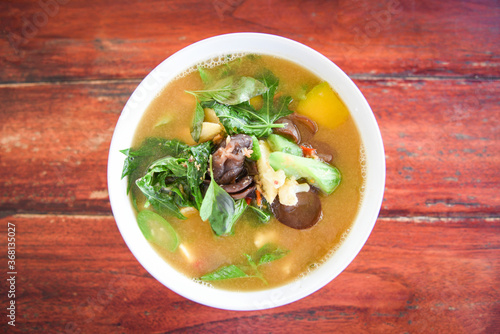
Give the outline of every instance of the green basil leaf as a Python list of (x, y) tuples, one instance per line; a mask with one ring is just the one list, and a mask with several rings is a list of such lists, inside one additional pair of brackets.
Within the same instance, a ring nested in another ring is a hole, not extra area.
[(176, 203), (175, 193), (163, 191), (162, 186), (158, 184), (153, 182), (154, 175), (150, 174), (146, 174), (145, 176), (137, 180), (136, 183), (139, 188), (143, 193), (151, 204), (157, 211), (164, 212), (165, 210), (170, 214), (180, 219), (186, 219), (185, 215), (182, 215)]
[(202, 220), (208, 220), (215, 234), (219, 236), (232, 233), (232, 229), (238, 217), (242, 214), (243, 208), (242, 204), (237, 205), (231, 196), (215, 182), (213, 175), (212, 164), (212, 156), (210, 156), (209, 161), (210, 167), (211, 181), (203, 199), (200, 209), (200, 216)]
[(155, 161), (151, 164), (144, 175), (136, 180), (136, 184), (146, 197), (148, 201), (157, 211), (172, 215), (180, 219), (186, 219), (186, 217), (180, 213), (180, 207), (192, 206), (198, 209), (202, 202), (202, 195), (200, 186), (204, 179), (207, 168), (207, 162), (211, 147), (211, 143), (207, 142), (194, 146), (190, 147), (186, 145), (173, 145), (169, 151), (178, 156), (166, 156)]
[(195, 111), (190, 131), (192, 137), (195, 142), (199, 142), (200, 137), (202, 128), (202, 126), (204, 119), (204, 111), (202, 107), (198, 101), (196, 103)]
[(128, 176), (127, 194), (136, 180), (136, 179), (143, 175), (149, 164), (160, 157), (170, 155), (175, 156), (188, 147), (187, 145), (178, 140), (168, 140), (161, 138), (156, 138), (152, 137), (144, 140), (142, 144), (136, 149), (131, 148), (119, 151), (127, 156), (124, 162), (124, 166), (122, 172), (122, 178)]
[(253, 97), (260, 95), (267, 91), (267, 87), (260, 81), (251, 77), (242, 76), (241, 77), (230, 76), (219, 80), (205, 89), (196, 91), (188, 91), (188, 93), (194, 94), (201, 101), (207, 101), (214, 100), (222, 104), (231, 105), (235, 105), (249, 100)]
[(204, 68), (200, 66), (198, 66), (197, 69), (200, 75), (202, 82), (206, 85), (208, 85), (212, 80), (212, 79), (209, 72)]
[(186, 158), (187, 172), (186, 177), (188, 186), (195, 201), (195, 206), (199, 211), (203, 198), (203, 197), (199, 186), (203, 183), (208, 166), (208, 161), (210, 153), (212, 146), (212, 142), (206, 142), (195, 146), (191, 147), (185, 151), (184, 155)]
[(218, 269), (215, 271), (205, 275), (200, 278), (201, 280), (208, 281), (222, 280), (227, 279), (244, 277), (248, 277), (248, 275), (242, 270), (238, 267), (234, 265), (230, 265)]
[(257, 216), (260, 222), (264, 223), (268, 223), (270, 220), (272, 216), (272, 214), (269, 209), (260, 208), (252, 205), (249, 206), (249, 207)]
[(289, 253), (289, 250), (282, 249), (274, 245), (269, 243), (270, 244), (266, 244), (260, 248), (257, 252), (256, 256), (258, 265), (266, 264), (267, 263), (278, 260), (285, 256)]
[(262, 108), (257, 110), (246, 100), (239, 103), (230, 105), (221, 103), (216, 99), (215, 101), (205, 100), (201, 105), (212, 108), (223, 125), (227, 133), (231, 135), (241, 133), (258, 137), (266, 137), (271, 134), (273, 128), (279, 128), (285, 126), (282, 124), (275, 124), (275, 121), (293, 112), (287, 108), (292, 99), (288, 96), (283, 96), (275, 100), (274, 97), (278, 88), (279, 80), (268, 70), (261, 79), (267, 90), (261, 94), (264, 100)]
[(240, 199), (235, 202), (235, 212), (233, 216), (233, 226), (237, 221), (243, 214), (247, 208), (248, 206), (245, 199)]
[(259, 109), (258, 114), (265, 119), (268, 123), (273, 124), (277, 120), (282, 117), (286, 116), (294, 112), (290, 110), (289, 111), (288, 106), (292, 100), (290, 96), (281, 96), (275, 103), (274, 98), (278, 88), (279, 84), (279, 79), (270, 71), (266, 71), (261, 79), (262, 81), (268, 89), (262, 96), (263, 98), (263, 105), (261, 109)]

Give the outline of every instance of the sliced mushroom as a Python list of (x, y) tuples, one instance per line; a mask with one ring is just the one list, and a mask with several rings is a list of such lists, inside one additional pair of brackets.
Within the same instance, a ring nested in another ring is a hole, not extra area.
[(279, 119), (274, 123), (283, 124), (284, 124), (284, 127), (280, 128), (274, 128), (273, 131), (275, 133), (283, 136), (289, 139), (294, 141), (296, 143), (300, 143), (301, 141), (301, 135), (299, 131), (294, 123), (291, 119), (287, 117), (284, 117)]
[(252, 160), (247, 160), (249, 159), (245, 160), (245, 168), (247, 172), (248, 175), (253, 176), (258, 175), (258, 170), (256, 162)]
[(294, 124), (299, 131), (301, 135), (302, 139), (301, 137), (302, 142), (305, 142), (311, 139), (318, 130), (318, 126), (317, 125), (314, 121), (307, 117), (306, 116), (295, 113), (292, 114), (287, 117), (294, 123)]
[(215, 181), (219, 184), (227, 184), (234, 183), (236, 179), (244, 170), (245, 155), (246, 151), (251, 149), (253, 144), (252, 139), (250, 136), (243, 134), (238, 134), (227, 138), (227, 140), (223, 140), (213, 155), (213, 172)]
[(277, 220), (283, 224), (295, 229), (306, 229), (315, 225), (322, 217), (322, 211), (320, 199), (318, 194), (312, 190), (308, 192), (297, 193), (298, 203), (294, 206), (288, 206), (280, 204), (279, 201), (274, 201), (271, 207), (273, 213)]
[(234, 183), (223, 185), (220, 186), (229, 193), (229, 194), (241, 192), (242, 191), (249, 187), (253, 182), (253, 178), (250, 176), (245, 176), (238, 181)]
[(273, 132), (288, 138), (292, 140), (298, 144), (309, 141), (314, 135), (318, 130), (318, 126), (314, 121), (303, 115), (295, 113), (279, 119), (274, 123), (285, 124), (284, 128), (277, 128), (273, 129)]
[(243, 190), (239, 192), (234, 193), (230, 193), (230, 196), (234, 199), (241, 199), (251, 197), (255, 191), (256, 187), (255, 183), (252, 183), (250, 186)]

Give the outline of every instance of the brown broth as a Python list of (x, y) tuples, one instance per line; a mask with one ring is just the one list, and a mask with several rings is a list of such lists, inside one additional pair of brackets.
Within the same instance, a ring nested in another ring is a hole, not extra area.
[[(330, 129), (320, 126), (313, 141), (326, 143), (333, 148), (334, 156), (333, 164), (341, 171), (342, 180), (339, 186), (331, 196), (322, 196), (323, 219), (308, 230), (296, 230), (283, 225), (273, 218), (268, 224), (262, 224), (256, 221), (250, 212), (246, 212), (235, 225), (234, 235), (219, 237), (215, 236), (208, 222), (203, 222), (196, 211), (185, 221), (170, 217), (165, 217), (174, 227), (181, 239), (181, 246), (173, 253), (153, 245), (158, 253), (172, 266), (189, 277), (196, 278), (229, 264), (246, 264), (245, 254), (254, 254), (263, 244), (271, 242), (291, 251), (286, 256), (259, 267), (268, 284), (257, 278), (240, 278), (208, 282), (214, 286), (223, 289), (245, 291), (265, 289), (283, 285), (305, 274), (323, 262), (340, 244), (343, 236), (347, 233), (356, 216), (361, 199), (363, 183), (362, 168), (362, 150), (359, 133), (352, 119), (350, 117), (346, 122), (334, 129)], [(139, 125), (133, 141), (134, 146), (138, 146), (145, 138), (154, 136), (172, 139), (179, 139), (191, 145), (195, 144), (189, 132), (195, 106), (195, 98), (184, 91), (202, 89), (203, 85), (198, 72), (194, 71), (169, 83), (150, 105)], [(302, 67), (285, 60), (269, 56), (245, 56), (220, 67), (209, 69), (213, 73), (222, 70), (232, 71), (236, 74), (252, 76), (258, 74), (264, 68), (271, 70), (280, 80), (279, 91), (296, 98), (319, 83), (321, 79)], [(141, 210), (145, 198), (138, 193), (138, 205)], [(293, 111), (296, 105), (293, 101), (289, 108)], [(165, 123), (165, 118), (169, 121), (164, 125), (155, 126), (159, 123)]]

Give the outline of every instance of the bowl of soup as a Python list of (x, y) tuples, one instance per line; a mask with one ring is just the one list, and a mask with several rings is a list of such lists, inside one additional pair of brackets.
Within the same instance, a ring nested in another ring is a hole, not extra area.
[(111, 207), (118, 227), (129, 249), (148, 272), (169, 289), (193, 301), (216, 308), (231, 310), (257, 310), (281, 306), (306, 297), (329, 283), (344, 270), (360, 251), (374, 227), (382, 202), (385, 179), (385, 159), (381, 135), (373, 113), (361, 92), (345, 73), (327, 58), (309, 47), (287, 38), (259, 33), (236, 33), (213, 37), (195, 43), (170, 56), (153, 70), (136, 88), (121, 113), (111, 141), (108, 163), (108, 185)]

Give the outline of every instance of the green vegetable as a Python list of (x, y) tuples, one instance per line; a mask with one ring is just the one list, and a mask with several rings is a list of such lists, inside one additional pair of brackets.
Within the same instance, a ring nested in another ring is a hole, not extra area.
[(200, 75), (202, 82), (206, 85), (208, 85), (212, 80), (212, 79), (208, 71), (204, 68), (200, 66), (198, 66), (197, 69)]
[(303, 154), (302, 149), (296, 144), (292, 141), (282, 136), (275, 134), (270, 134), (267, 139), (267, 143), (268, 143), (272, 151), (278, 151), (298, 156), (302, 156)]
[(261, 152), (258, 140), (256, 136), (251, 136), (252, 138), (252, 154), (250, 155), (250, 159), (257, 161), (261, 156)]
[(194, 146), (190, 147), (183, 152), (184, 156), (187, 160), (186, 164), (187, 172), (186, 176), (188, 185), (190, 190), (194, 197), (195, 201), (195, 208), (199, 209), (203, 200), (203, 196), (200, 189), (200, 185), (203, 183), (208, 166), (208, 159), (211, 151), (212, 145), (211, 141)]
[(279, 152), (272, 152), (269, 157), (269, 162), (272, 168), (276, 170), (282, 169), (288, 177), (295, 177), (296, 179), (305, 178), (309, 184), (317, 187), (327, 194), (331, 194), (338, 186), (341, 180), (340, 172), (334, 167), (321, 161), (310, 158), (299, 157), (287, 153)]
[(171, 151), (172, 155), (164, 157), (153, 162), (149, 167), (144, 175), (136, 180), (136, 184), (146, 197), (149, 202), (157, 211), (169, 213), (180, 219), (186, 219), (180, 212), (180, 207), (191, 206), (199, 209), (203, 200), (200, 186), (204, 179), (207, 167), (207, 162), (211, 147), (211, 143), (207, 142), (194, 146), (182, 146), (182, 150), (176, 149)]
[(140, 229), (146, 239), (171, 252), (174, 252), (177, 248), (179, 244), (179, 239), (177, 234), (173, 227), (161, 216), (151, 211), (143, 210), (137, 216), (137, 221)]
[(261, 279), (266, 284), (268, 284), (259, 269), (260, 266), (280, 259), (289, 253), (289, 250), (282, 249), (272, 244), (266, 244), (257, 251), (253, 257), (244, 253), (247, 263), (238, 266), (233, 264), (221, 267), (218, 269), (201, 277), (200, 280), (209, 281), (249, 277), (253, 277)]
[(213, 175), (212, 164), (212, 155), (209, 161), (210, 167), (211, 181), (200, 208), (200, 216), (202, 220), (208, 220), (210, 223), (213, 231), (219, 236), (232, 233), (233, 227), (237, 220), (243, 213), (247, 207), (247, 205), (244, 199), (238, 200), (236, 203), (231, 196), (215, 182)]
[(182, 151), (188, 148), (187, 145), (178, 140), (169, 140), (151, 137), (145, 140), (138, 149), (133, 149), (131, 148), (119, 151), (127, 156), (124, 162), (124, 165), (122, 173), (122, 178), (129, 176), (128, 180), (127, 193), (128, 194), (132, 186), (137, 178), (144, 174), (145, 170), (151, 162), (160, 157), (168, 155), (177, 156)]
[(202, 280), (207, 281), (222, 280), (227, 279), (244, 277), (248, 277), (248, 275), (241, 269), (235, 265), (230, 265), (228, 266), (222, 267), (213, 272), (212, 272), (201, 277), (199, 278)]
[(248, 207), (249, 207), (245, 199), (240, 199), (236, 201), (235, 202), (235, 213), (233, 217), (233, 225), (235, 224), (237, 220), (241, 217), (247, 208)]
[(260, 265), (274, 261), (279, 259), (283, 257), (289, 253), (289, 250), (282, 249), (275, 245), (268, 243), (261, 247), (257, 252), (256, 256), (258, 265)]
[(187, 92), (196, 96), (199, 100), (204, 102), (214, 100), (222, 104), (231, 105), (235, 105), (249, 100), (253, 97), (263, 94), (267, 89), (263, 83), (251, 77), (241, 76), (242, 77), (231, 76), (224, 78), (217, 81), (203, 90), (195, 91), (187, 91)]
[(256, 214), (258, 218), (261, 223), (266, 223), (270, 221), (272, 214), (269, 209), (260, 208), (252, 205), (247, 206)]
[(279, 81), (269, 70), (261, 79), (268, 90), (262, 94), (263, 100), (263, 106), (258, 111), (250, 104), (248, 100), (235, 105), (228, 105), (212, 101), (202, 103), (202, 107), (208, 107), (213, 109), (224, 127), (227, 133), (231, 135), (241, 133), (258, 137), (266, 137), (271, 134), (273, 128), (280, 128), (285, 125), (273, 123), (280, 118), (288, 115), (292, 113), (288, 106), (292, 100), (290, 96), (282, 96), (275, 101), (274, 96), (277, 90)]
[(203, 123), (205, 115), (202, 107), (198, 101), (196, 103), (195, 111), (190, 131), (192, 137), (195, 142), (199, 142), (200, 137)]

